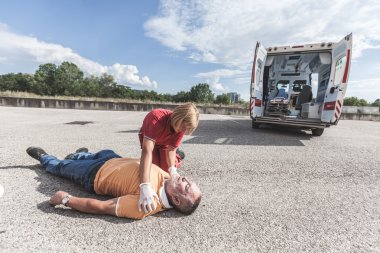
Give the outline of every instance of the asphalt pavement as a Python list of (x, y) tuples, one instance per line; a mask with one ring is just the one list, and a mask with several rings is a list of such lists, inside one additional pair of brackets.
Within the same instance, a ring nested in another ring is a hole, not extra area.
[(266, 126), (260, 129), (252, 129), (250, 117), (221, 115), (202, 115), (199, 127), (193, 135), (185, 137), (181, 146), (186, 154), (184, 166), (179, 173), (187, 175), (199, 185), (203, 193), (202, 201), (196, 212), (189, 216), (184, 216), (173, 210), (160, 213), (142, 220), (133, 220), (102, 215), (83, 214), (65, 207), (52, 207), (46, 202), (56, 190), (65, 190), (76, 196), (108, 199), (90, 194), (68, 181), (48, 174), (25, 151), (28, 146), (42, 146), (48, 153), (61, 157), (83, 146), (94, 152), (106, 148), (114, 150), (122, 156), (139, 157), (140, 149), (137, 133), (146, 112), (74, 110), (0, 107), (0, 184), (5, 189), (0, 201), (0, 252), (380, 252), (380, 122), (341, 120), (338, 125), (325, 130), (321, 137), (314, 137), (307, 131)]

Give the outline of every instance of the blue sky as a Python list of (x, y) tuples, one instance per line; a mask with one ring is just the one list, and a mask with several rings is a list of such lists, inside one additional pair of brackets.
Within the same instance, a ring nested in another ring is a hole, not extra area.
[(380, 1), (336, 0), (305, 1), (293, 0), (276, 1), (234, 0), (201, 0), (197, 1), (153, 0), (111, 0), (107, 1), (95, 0), (67, 0), (63, 1), (45, 0), (0, 0), (0, 74), (13, 72), (34, 73), (40, 64), (51, 62), (59, 65), (62, 61), (70, 61), (76, 64), (88, 75), (99, 75), (105, 72), (114, 76), (118, 82), (138, 89), (152, 89), (160, 93), (175, 93), (182, 90), (188, 91), (193, 85), (203, 82), (209, 83), (214, 93), (239, 92), (244, 100), (249, 100), (249, 86), (253, 52), (257, 40), (261, 41), (266, 47), (328, 41), (336, 42), (352, 31), (354, 46), (349, 85), (346, 96), (356, 96), (371, 101), (380, 98), (380, 12)]

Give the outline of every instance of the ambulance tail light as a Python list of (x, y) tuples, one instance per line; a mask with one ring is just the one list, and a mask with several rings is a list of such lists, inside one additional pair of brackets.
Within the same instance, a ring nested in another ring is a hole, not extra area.
[(324, 105), (324, 110), (335, 110), (336, 101), (331, 101), (333, 102), (326, 102)]
[(255, 99), (255, 106), (260, 107), (262, 106), (262, 100), (258, 99)]

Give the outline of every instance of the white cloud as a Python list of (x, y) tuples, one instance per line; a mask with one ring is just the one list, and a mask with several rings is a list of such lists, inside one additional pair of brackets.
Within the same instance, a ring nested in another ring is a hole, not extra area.
[(367, 89), (375, 91), (379, 91), (378, 95), (380, 96), (380, 79), (364, 79), (360, 80), (350, 80), (348, 85), (353, 89)]
[(219, 69), (209, 72), (200, 73), (196, 74), (196, 77), (216, 77), (214, 76), (223, 77), (229, 77), (241, 74), (245, 74), (248, 73), (240, 70), (224, 69)]
[(138, 71), (137, 67), (132, 65), (122, 65), (118, 63), (114, 64), (115, 65), (105, 67), (107, 73), (113, 75), (116, 80), (121, 83), (126, 82), (135, 85), (145, 86), (150, 87), (157, 88), (157, 84), (155, 81), (151, 81), (147, 76), (140, 77), (137, 75)]
[[(353, 31), (353, 60), (358, 59), (366, 49), (380, 49), (380, 1), (376, 0), (347, 0), (333, 1), (329, 0), (311, 1), (289, 0), (284, 1), (270, 0), (265, 1), (253, 0), (195, 0), (189, 1), (161, 0), (159, 13), (145, 23), (146, 34), (173, 50), (186, 52), (191, 60), (196, 61), (220, 64), (227, 68), (250, 71), (254, 48), (257, 41), (261, 41), (266, 46), (290, 45), (326, 41), (336, 42)], [(198, 77), (222, 77), (222, 75), (215, 75), (211, 73), (197, 73)], [(239, 79), (239, 72), (235, 75)]]
[(243, 77), (250, 74), (249, 73), (245, 71), (234, 69), (218, 69), (213, 71), (200, 73), (196, 74), (195, 77), (202, 78), (206, 79), (206, 82), (209, 83), (212, 89), (217, 92), (224, 92), (230, 89), (224, 86), (220, 81), (221, 78), (230, 79), (228, 78), (234, 77), (235, 81), (233, 82), (237, 84), (236, 79), (242, 79), (247, 80)]
[(218, 92), (222, 92), (227, 90), (224, 86), (220, 81), (220, 78), (219, 77), (215, 77), (210, 80), (208, 80), (208, 82), (213, 90)]
[(187, 32), (182, 29), (182, 27), (187, 27), (187, 23), (182, 23), (182, 21), (186, 22), (194, 16), (187, 12), (186, 14), (187, 10), (191, 11), (191, 8), (181, 10), (181, 2), (177, 1), (169, 1), (165, 2), (161, 2), (161, 10), (163, 18), (158, 18), (154, 20), (149, 21), (145, 23), (145, 28), (149, 31), (148, 35), (157, 39), (161, 41), (165, 45), (176, 50), (182, 51), (186, 49), (184, 45), (189, 38)]
[(379, 98), (380, 98), (380, 78), (376, 79), (371, 79), (353, 80), (348, 82), (346, 97), (354, 96), (367, 99), (370, 102), (372, 102)]
[(0, 63), (14, 66), (14, 72), (23, 72), (21, 62), (25, 64), (32, 65), (37, 69), (39, 64), (51, 63), (60, 64), (64, 61), (68, 61), (77, 65), (85, 74), (98, 76), (104, 73), (107, 73), (113, 76), (118, 83), (126, 85), (129, 84), (156, 88), (158, 84), (154, 81), (151, 81), (148, 76), (139, 77), (137, 67), (133, 65), (124, 65), (117, 63), (110, 66), (105, 66), (91, 60), (85, 58), (76, 53), (71, 49), (60, 45), (41, 41), (34, 37), (16, 34), (11, 32), (6, 25), (0, 23)]
[(207, 62), (220, 63), (229, 66), (246, 67), (252, 57), (254, 47), (257, 40), (264, 42), (267, 46), (300, 43), (327, 41), (338, 41), (350, 32), (354, 32), (354, 58), (360, 56), (363, 50), (371, 48), (380, 48), (380, 14), (380, 2), (373, 0), (362, 1), (350, 0), (332, 1), (328, 0), (314, 1), (303, 1), (293, 0), (283, 1), (269, 0), (265, 1), (239, 0), (224, 1), (220, 0), (197, 0), (189, 1), (161, 0), (160, 13), (148, 20), (145, 25), (147, 35), (156, 39), (173, 50), (188, 51), (190, 59)]

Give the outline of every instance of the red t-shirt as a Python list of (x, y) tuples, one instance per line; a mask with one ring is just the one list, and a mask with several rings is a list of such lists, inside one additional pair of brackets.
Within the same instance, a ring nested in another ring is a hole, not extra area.
[(149, 139), (155, 142), (155, 145), (162, 146), (171, 146), (175, 148), (179, 146), (185, 132), (176, 133), (171, 126), (171, 121), (170, 116), (172, 113), (172, 111), (164, 109), (155, 109), (148, 113), (144, 119), (142, 126), (139, 133), (140, 143), (142, 143), (144, 137)]

